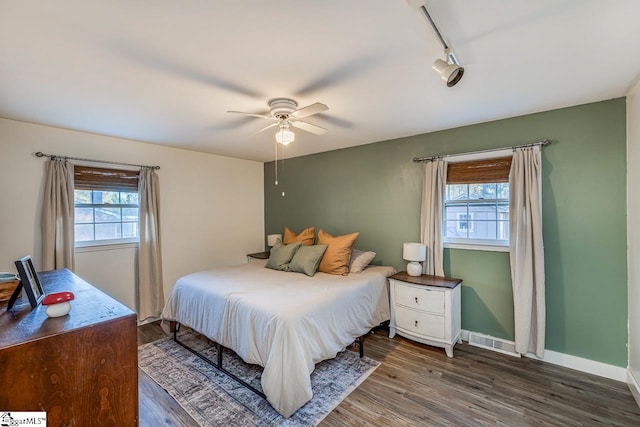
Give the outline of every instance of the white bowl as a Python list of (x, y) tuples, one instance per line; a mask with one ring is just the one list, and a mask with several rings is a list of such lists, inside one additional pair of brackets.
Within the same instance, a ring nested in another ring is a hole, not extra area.
[(9, 282), (16, 280), (17, 280), (17, 276), (15, 274), (6, 272), (0, 272), (0, 283)]

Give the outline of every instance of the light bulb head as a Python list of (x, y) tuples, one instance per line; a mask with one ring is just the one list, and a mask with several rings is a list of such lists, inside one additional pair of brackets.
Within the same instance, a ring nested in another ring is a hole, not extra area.
[(288, 126), (281, 126), (279, 131), (275, 134), (276, 141), (281, 144), (283, 145), (287, 145), (294, 141), (295, 139), (295, 133), (290, 130), (289, 130)]
[(438, 72), (446, 83), (449, 88), (457, 84), (461, 79), (464, 73), (464, 68), (459, 65), (455, 63), (450, 63), (441, 59), (437, 59), (433, 64), (432, 68)]

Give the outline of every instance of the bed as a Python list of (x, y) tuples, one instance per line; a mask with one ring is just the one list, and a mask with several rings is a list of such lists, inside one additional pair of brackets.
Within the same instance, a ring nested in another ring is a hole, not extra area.
[(267, 400), (283, 416), (288, 417), (312, 398), (310, 376), (318, 362), (335, 357), (337, 353), (373, 328), (390, 319), (387, 278), (396, 272), (392, 267), (370, 266), (360, 273), (340, 276), (318, 272), (312, 277), (297, 273), (278, 271), (264, 268), (264, 263), (252, 262), (245, 264), (194, 273), (180, 278), (176, 283), (162, 313), (163, 319), (187, 326), (237, 353), (245, 362), (263, 366), (261, 384)]

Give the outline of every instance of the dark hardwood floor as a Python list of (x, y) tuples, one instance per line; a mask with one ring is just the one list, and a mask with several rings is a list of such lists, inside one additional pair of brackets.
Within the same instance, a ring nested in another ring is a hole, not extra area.
[[(447, 358), (443, 350), (416, 343), (397, 336), (390, 340), (383, 329), (366, 337), (365, 355), (381, 362), (381, 366), (324, 419), (320, 426), (507, 426), (591, 426), (595, 425), (640, 426), (640, 409), (634, 400), (626, 384), (526, 358), (519, 359), (464, 344), (456, 345), (453, 359)], [(140, 426), (195, 426), (194, 422), (172, 398), (140, 370)], [(167, 336), (156, 322), (138, 328), (139, 345)]]

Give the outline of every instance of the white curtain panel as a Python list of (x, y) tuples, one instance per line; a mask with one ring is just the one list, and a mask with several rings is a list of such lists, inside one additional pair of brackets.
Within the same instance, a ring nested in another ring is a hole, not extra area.
[(442, 217), (446, 183), (447, 162), (443, 159), (435, 159), (423, 164), (424, 175), (422, 199), (421, 212), (421, 242), (427, 246), (427, 259), (423, 263), (423, 273), (431, 275), (444, 276), (443, 265)]
[(137, 304), (138, 320), (143, 321), (148, 318), (159, 317), (164, 306), (164, 300), (160, 235), (159, 194), (159, 183), (158, 176), (152, 168), (143, 168), (140, 172), (139, 188), (140, 206), (139, 216), (140, 238), (138, 260), (138, 281)]
[(51, 159), (45, 163), (45, 183), (42, 216), (41, 221), (42, 243), (42, 270), (49, 270), (66, 268), (74, 270), (74, 194), (73, 165), (61, 159)]
[(542, 229), (541, 190), (541, 146), (519, 148), (514, 151), (509, 178), (510, 188), (510, 264), (514, 301), (515, 343), (516, 351), (522, 354), (533, 353), (542, 358), (544, 353), (545, 341), (545, 284), (544, 253)]

